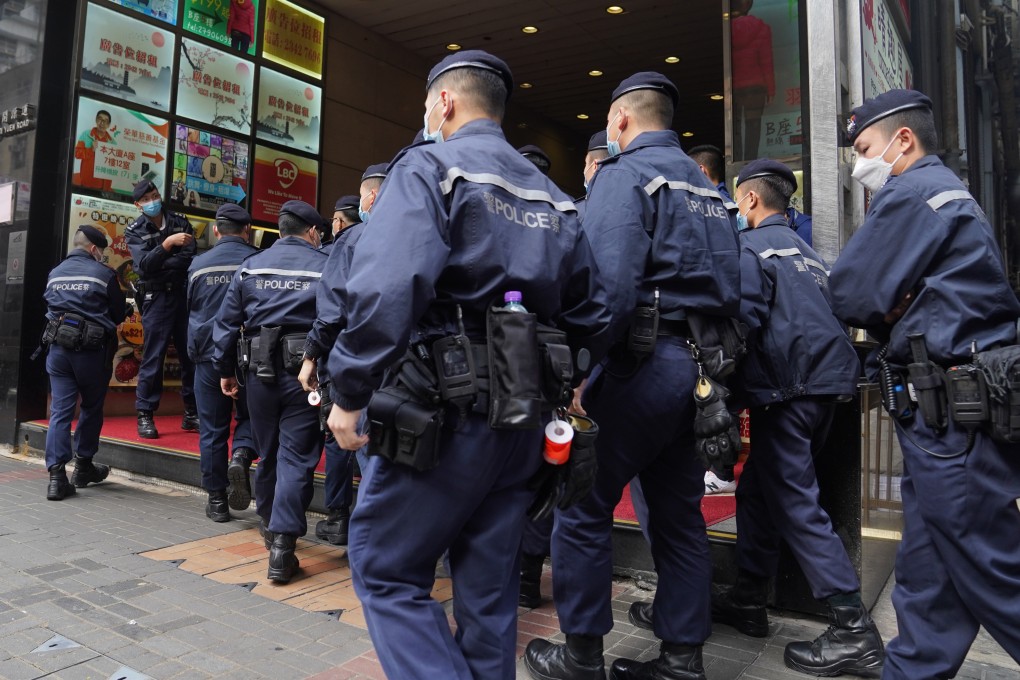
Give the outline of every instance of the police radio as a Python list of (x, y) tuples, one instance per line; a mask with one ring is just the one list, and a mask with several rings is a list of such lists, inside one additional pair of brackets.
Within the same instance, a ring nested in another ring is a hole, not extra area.
[(432, 346), (432, 354), (435, 364), (439, 389), (442, 399), (450, 401), (467, 400), (478, 392), (478, 387), (471, 343), (465, 333), (461, 307), (457, 305), (457, 316), (459, 331), (456, 335), (446, 336), (435, 341)]
[(660, 295), (658, 287), (654, 291), (653, 307), (640, 306), (634, 311), (627, 341), (628, 349), (636, 355), (641, 356), (646, 356), (653, 353), (656, 345), (658, 332)]

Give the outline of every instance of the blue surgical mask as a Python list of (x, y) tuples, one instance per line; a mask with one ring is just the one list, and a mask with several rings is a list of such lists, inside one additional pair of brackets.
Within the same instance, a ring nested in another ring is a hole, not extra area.
[(746, 214), (739, 213), (739, 204), (743, 202), (750, 194), (749, 194), (744, 197), (737, 203), (738, 209), (738, 213), (736, 217), (737, 224), (737, 228), (738, 232), (743, 231), (749, 228), (749, 225)]
[(608, 127), (611, 127), (616, 121), (620, 114), (619, 110), (616, 115), (607, 128), (607, 151), (610, 157), (618, 156), (622, 151), (619, 140), (622, 135), (622, 131), (621, 130), (615, 141), (608, 139), (608, 133), (609, 135)]
[(161, 199), (158, 199), (142, 204), (141, 208), (143, 213), (147, 216), (151, 217), (155, 216), (161, 212), (162, 204)]
[(358, 211), (359, 219), (364, 223), (368, 221), (370, 216), (370, 211), (362, 209), (362, 201), (359, 200)]
[(444, 116), (438, 128), (434, 133), (429, 131), (429, 116), (434, 108), (441, 101), (438, 97), (433, 105), (425, 112), (423, 119), (423, 137), (426, 142), (432, 142), (441, 143), (445, 141), (442, 131), (442, 126), (446, 122), (448, 114)]

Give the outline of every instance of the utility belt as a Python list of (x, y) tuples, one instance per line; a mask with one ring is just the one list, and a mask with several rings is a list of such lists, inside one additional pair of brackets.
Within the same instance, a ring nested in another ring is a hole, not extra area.
[(172, 281), (163, 281), (161, 282), (139, 282), (135, 283), (136, 296), (143, 296), (148, 293), (163, 292), (170, 293), (178, 290), (182, 290), (184, 286), (179, 283)]
[(299, 375), (308, 330), (288, 332), (289, 328), (263, 326), (257, 334), (242, 334), (238, 340), (237, 355), (238, 367), (243, 375), (250, 369), (261, 382), (269, 384), (276, 381), (280, 371), (295, 376)]
[(66, 313), (55, 319), (49, 319), (45, 328), (41, 342), (42, 346), (47, 347), (51, 344), (55, 344), (61, 347), (72, 351), (89, 350), (104, 348), (110, 335), (105, 327), (80, 315), (72, 313)]
[[(392, 384), (374, 392), (367, 411), (370, 429), (368, 453), (424, 472), (438, 465), (440, 435), (448, 410), (455, 408), (463, 420), (468, 411), (487, 414), (489, 426), (494, 429), (539, 429), (542, 425), (542, 413), (567, 406), (571, 402), (575, 363), (564, 332), (539, 323), (535, 314), (508, 311), (494, 306), (487, 314), (487, 335), (485, 344), (473, 342), (464, 334), (462, 318), (459, 333), (428, 342), (416, 343), (390, 371)], [(587, 370), (589, 359), (586, 350), (582, 350), (576, 360), (579, 370)]]

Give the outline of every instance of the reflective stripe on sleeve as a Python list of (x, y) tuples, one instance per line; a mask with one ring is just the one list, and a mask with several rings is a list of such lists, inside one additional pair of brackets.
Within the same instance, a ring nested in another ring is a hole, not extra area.
[(827, 275), (830, 274), (823, 264), (812, 258), (805, 257), (798, 247), (777, 250), (771, 248), (758, 254), (760, 258), (765, 259), (772, 257), (783, 257), (800, 256), (805, 264), (821, 271)]
[(973, 196), (967, 190), (951, 190), (937, 194), (926, 202), (932, 210), (937, 211), (942, 207), (948, 203), (957, 200), (974, 200)]
[(444, 196), (452, 192), (454, 183), (458, 178), (472, 183), (496, 186), (519, 198), (528, 201), (545, 202), (561, 212), (577, 212), (576, 207), (572, 201), (557, 201), (546, 191), (535, 189), (526, 189), (513, 184), (503, 177), (490, 173), (470, 173), (458, 167), (452, 167), (447, 172), (447, 177), (439, 185)]

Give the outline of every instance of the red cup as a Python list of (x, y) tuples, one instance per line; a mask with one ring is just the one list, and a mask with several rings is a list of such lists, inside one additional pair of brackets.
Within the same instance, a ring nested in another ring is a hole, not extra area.
[(554, 419), (545, 427), (545, 441), (543, 453), (545, 460), (551, 464), (560, 465), (569, 460), (573, 429), (568, 421)]

